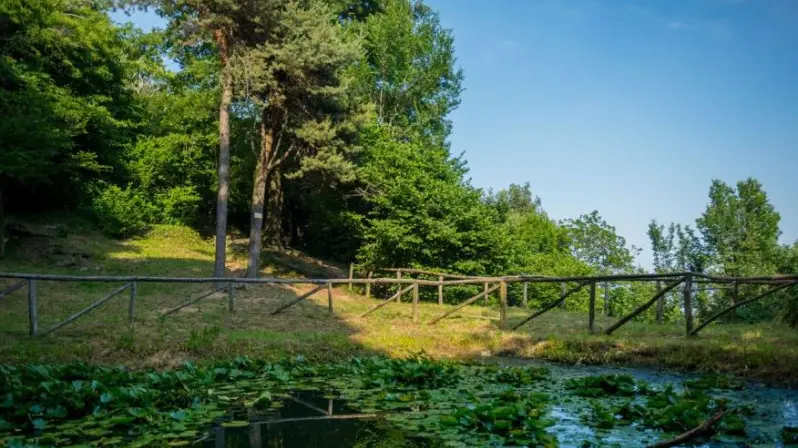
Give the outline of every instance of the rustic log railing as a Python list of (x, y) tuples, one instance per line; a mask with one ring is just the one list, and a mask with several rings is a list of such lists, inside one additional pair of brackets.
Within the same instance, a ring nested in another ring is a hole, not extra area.
[[(529, 275), (518, 275), (498, 277), (480, 277), (450, 274), (413, 269), (389, 269), (383, 270), (396, 273), (395, 277), (375, 277), (369, 271), (366, 278), (353, 278), (353, 267), (348, 278), (211, 278), (120, 276), (80, 276), (18, 273), (0, 273), (0, 279), (17, 280), (0, 293), (0, 299), (27, 286), (29, 327), (31, 336), (39, 335), (37, 296), (37, 285), (45, 281), (123, 283), (120, 287), (41, 334), (49, 334), (75, 321), (124, 291), (129, 289), (128, 320), (134, 323), (138, 285), (145, 283), (181, 283), (225, 285), (186, 302), (160, 315), (165, 317), (223, 290), (227, 290), (228, 308), (231, 313), (235, 311), (235, 285), (243, 284), (314, 285), (312, 290), (278, 307), (269, 315), (275, 315), (325, 289), (327, 293), (328, 309), (333, 312), (333, 287), (337, 285), (364, 285), (368, 297), (372, 285), (396, 285), (398, 291), (391, 297), (382, 301), (364, 313), (363, 317), (394, 301), (399, 301), (403, 294), (412, 293), (412, 321), (418, 322), (420, 286), (437, 288), (437, 303), (443, 305), (444, 287), (460, 285), (483, 286), (483, 290), (430, 321), (433, 325), (495, 291), (499, 291), (499, 323), (501, 328), (507, 328), (508, 295), (507, 290), (508, 284), (522, 284), (523, 297), (516, 303), (528, 304), (528, 283), (576, 283), (576, 287), (561, 292), (559, 299), (512, 326), (514, 330), (562, 304), (566, 298), (586, 286), (590, 287), (589, 302), (588, 331), (594, 331), (596, 284), (612, 282), (658, 282), (656, 295), (604, 331), (609, 335), (657, 303), (657, 321), (661, 323), (664, 305), (663, 296), (682, 284), (682, 306), (685, 322), (685, 334), (692, 336), (717, 319), (741, 307), (780, 291), (798, 285), (798, 275), (780, 275), (749, 277), (724, 277), (695, 273), (635, 274), (564, 277), (552, 277)], [(728, 288), (734, 291), (733, 305), (709, 317), (694, 328), (693, 307), (693, 285), (701, 285), (705, 288)], [(771, 288), (749, 299), (739, 300), (739, 285), (771, 286)], [(402, 273), (437, 277), (433, 280), (404, 277)]]

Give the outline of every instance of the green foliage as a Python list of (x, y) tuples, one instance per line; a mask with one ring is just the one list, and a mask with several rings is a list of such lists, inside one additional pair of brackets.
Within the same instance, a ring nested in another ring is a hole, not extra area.
[(142, 192), (128, 188), (123, 189), (115, 185), (108, 185), (96, 194), (91, 205), (91, 209), (101, 229), (110, 235), (122, 237), (136, 234), (146, 230), (151, 223), (155, 222), (155, 217), (159, 214), (156, 206)]
[(636, 247), (627, 248), (625, 238), (617, 235), (615, 228), (602, 219), (597, 210), (574, 219), (564, 220), (563, 225), (567, 230), (570, 241), (570, 246), (574, 256), (588, 264), (598, 272), (605, 273), (612, 273), (627, 272), (633, 269), (634, 258), (639, 251)]
[(472, 403), (465, 407), (456, 409), (453, 415), (442, 417), (442, 423), (449, 426), (458, 427), (462, 430), (472, 430), (500, 435), (504, 443), (516, 446), (529, 446), (552, 447), (558, 446), (556, 438), (545, 431), (547, 427), (553, 425), (553, 421), (544, 417), (549, 399), (544, 393), (532, 393), (524, 396), (513, 391), (506, 391), (493, 401)]
[(599, 429), (610, 429), (614, 428), (617, 422), (616, 414), (609, 408), (603, 405), (599, 402), (595, 402), (590, 404), (590, 411), (583, 418), (592, 426)]
[(572, 379), (567, 381), (567, 387), (572, 390), (579, 396), (588, 397), (621, 396), (633, 396), (642, 391), (647, 390), (647, 384), (637, 382), (630, 375), (612, 374), (610, 375), (590, 376)]
[(365, 361), (362, 365), (364, 376), (369, 386), (389, 389), (402, 388), (435, 388), (454, 385), (460, 380), (460, 374), (454, 364), (444, 361), (435, 361), (421, 354), (415, 357), (402, 360), (376, 358)]
[(740, 390), (744, 389), (744, 384), (741, 380), (725, 375), (704, 375), (697, 379), (684, 382), (684, 386), (688, 388), (698, 390), (718, 389), (731, 390)]
[(405, 266), (436, 267), (455, 272), (474, 274), (500, 273), (507, 265), (507, 253), (502, 250), (507, 244), (506, 236), (495, 228), (495, 212), (482, 203), (480, 193), (465, 182), (463, 176), (465, 172), (460, 162), (449, 158), (448, 153), (438, 148), (430, 148), (420, 143), (396, 141), (379, 128), (374, 128), (364, 143), (371, 149), (363, 157), (360, 174), (366, 193), (365, 200), (369, 207), (363, 238), (364, 243), (357, 254), (362, 263), (371, 266)]
[(781, 437), (782, 441), (786, 444), (798, 444), (798, 427), (792, 427), (786, 426), (782, 428)]
[[(12, 188), (29, 195), (38, 192), (48, 205), (74, 204), (82, 191), (81, 183), (107, 174), (116, 160), (121, 146), (127, 139), (128, 120), (133, 114), (131, 94), (127, 83), (129, 55), (136, 55), (123, 38), (123, 31), (114, 26), (102, 10), (101, 2), (35, 0), (29, 1), (11, 0), (0, 4), (0, 20), (3, 24), (0, 40), (0, 109), (4, 117), (0, 126), (0, 145), (3, 149), (3, 156), (0, 160), (0, 189)], [(32, 206), (23, 200), (19, 206)]]
[(498, 369), (495, 374), (495, 381), (499, 383), (508, 384), (517, 387), (528, 385), (538, 381), (548, 379), (549, 375), (549, 370), (546, 368), (523, 367), (525, 368), (515, 367), (504, 367)]

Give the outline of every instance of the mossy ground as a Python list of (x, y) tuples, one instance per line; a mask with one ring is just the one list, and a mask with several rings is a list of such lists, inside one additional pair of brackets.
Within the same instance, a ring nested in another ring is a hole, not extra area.
[[(163, 312), (210, 289), (208, 284), (139, 284), (135, 325), (127, 323), (128, 304), (126, 291), (84, 317), (46, 337), (28, 338), (27, 297), (24, 288), (0, 300), (0, 363), (55, 362), (82, 360), (98, 363), (120, 363), (132, 366), (170, 367), (187, 360), (232, 358), (240, 354), (269, 359), (298, 355), (317, 360), (344, 359), (356, 354), (381, 353), (399, 357), (421, 350), (435, 357), (462, 359), (490, 356), (514, 356), (570, 363), (592, 363), (658, 366), (680, 370), (728, 373), (781, 385), (798, 385), (798, 332), (780, 324), (714, 324), (692, 339), (683, 337), (683, 326), (632, 322), (610, 336), (587, 333), (587, 315), (557, 310), (545, 314), (515, 332), (498, 329), (498, 309), (473, 305), (433, 326), (426, 323), (452, 305), (420, 304), (419, 323), (413, 325), (409, 301), (389, 305), (364, 318), (357, 317), (377, 302), (343, 286), (334, 289), (335, 314), (327, 312), (327, 297), (324, 291), (278, 315), (268, 316), (275, 307), (309, 290), (310, 286), (295, 287), (252, 285), (236, 290), (235, 313), (228, 313), (226, 294), (217, 294), (164, 319), (158, 318)], [(125, 241), (110, 240), (79, 224), (53, 238), (34, 238), (13, 242), (9, 258), (0, 262), (0, 271), (98, 275), (207, 276), (212, 271), (213, 243), (190, 229), (159, 225), (145, 236)], [(38, 282), (40, 330), (45, 330), (116, 288), (117, 284), (52, 282)], [(227, 266), (239, 275), (245, 267), (241, 245), (233, 240)], [(298, 276), (296, 271), (266, 258), (263, 275)], [(528, 315), (531, 311), (513, 307), (507, 315), (511, 324)], [(614, 318), (598, 316), (597, 328), (607, 328)], [(338, 272), (342, 270), (319, 267), (320, 271)], [(13, 283), (3, 280), (0, 289)]]

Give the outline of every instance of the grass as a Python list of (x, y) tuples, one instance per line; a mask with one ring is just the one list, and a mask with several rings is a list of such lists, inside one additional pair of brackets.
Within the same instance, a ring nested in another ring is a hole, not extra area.
[[(657, 366), (689, 371), (729, 373), (774, 384), (798, 385), (798, 332), (778, 324), (713, 324), (693, 339), (683, 337), (683, 326), (632, 322), (609, 336), (587, 334), (587, 315), (556, 310), (545, 314), (515, 332), (497, 329), (498, 310), (480, 306), (471, 306), (431, 327), (427, 322), (451, 307), (422, 302), (419, 310), (420, 324), (411, 323), (411, 306), (406, 302), (388, 305), (365, 318), (356, 317), (376, 303), (344, 287), (334, 289), (335, 314), (329, 315), (324, 291), (274, 317), (267, 315), (272, 309), (310, 289), (259, 285), (236, 289), (236, 313), (227, 312), (227, 296), (219, 293), (164, 319), (158, 318), (163, 312), (207, 291), (210, 285), (139, 284), (135, 326), (128, 325), (126, 291), (83, 318), (47, 337), (29, 339), (25, 288), (0, 300), (0, 363), (56, 362), (82, 360), (97, 363), (121, 363), (135, 367), (171, 367), (187, 360), (231, 358), (243, 354), (270, 359), (299, 355), (315, 360), (335, 360), (366, 353), (381, 353), (399, 357), (422, 350), (434, 357), (465, 359), (498, 356), (514, 356), (570, 363), (595, 363)], [(206, 276), (212, 271), (213, 244), (185, 227), (158, 226), (144, 237), (121, 242), (105, 238), (87, 228), (73, 227), (69, 234), (47, 239), (35, 238), (13, 241), (9, 258), (0, 262), (0, 271), (121, 275)], [(47, 329), (116, 288), (116, 284), (52, 282), (38, 282), (40, 330)], [(239, 242), (233, 241), (228, 266), (240, 275), (245, 265)], [(277, 264), (265, 266), (263, 275), (299, 275)], [(519, 321), (531, 311), (514, 308), (507, 314), (511, 323)], [(597, 328), (606, 328), (613, 322), (612, 318), (597, 316)], [(2, 281), (0, 289), (12, 283)]]

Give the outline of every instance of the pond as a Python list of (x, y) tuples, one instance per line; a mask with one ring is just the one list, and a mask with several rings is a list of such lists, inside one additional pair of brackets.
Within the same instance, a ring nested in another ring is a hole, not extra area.
[(730, 447), (755, 446), (798, 446), (798, 391), (745, 383), (729, 377), (689, 375), (646, 369), (551, 364), (504, 358), (474, 364), (434, 361), (421, 355), (406, 359), (361, 358), (335, 364), (317, 365), (299, 358), (275, 364), (246, 358), (161, 372), (144, 372), (84, 365), (0, 367), (0, 447), (94, 445), (233, 447), (440, 447), (509, 446), (582, 447), (600, 446), (641, 447), (671, 439), (715, 416), (719, 419), (710, 431), (680, 446)]
[[(336, 447), (385, 447), (389, 446), (428, 447), (444, 446), (444, 442), (434, 437), (418, 437), (391, 424), (389, 420), (400, 420), (406, 416), (400, 410), (389, 414), (359, 413), (333, 392), (299, 391), (288, 396), (281, 405), (267, 413), (246, 415), (249, 425), (232, 428), (217, 425), (208, 433), (203, 445), (207, 447), (269, 447), (276, 446), (291, 448), (323, 446)], [(746, 418), (746, 435), (729, 436), (717, 435), (713, 439), (683, 446), (722, 447), (751, 446), (786, 446), (780, 438), (783, 427), (798, 427), (798, 390), (772, 388), (753, 383), (740, 384), (732, 389), (714, 389), (713, 396), (726, 399), (732, 406), (752, 406), (756, 412)], [(584, 415), (596, 401), (607, 403), (615, 401), (612, 397), (599, 400), (595, 397), (582, 400), (572, 397), (551, 404), (550, 415), (554, 423), (546, 430), (556, 437), (558, 445), (562, 447), (580, 447), (593, 441), (599, 446), (643, 447), (662, 439), (662, 433), (636, 425), (620, 426), (609, 429), (596, 428), (585, 422)], [(551, 372), (552, 382), (538, 384), (536, 389), (564, 397), (568, 395), (563, 386), (569, 379), (605, 375), (628, 375), (655, 388), (664, 388), (669, 384), (682, 391), (684, 382), (702, 379), (700, 375), (687, 375), (653, 369), (574, 365), (566, 365), (508, 358), (494, 358), (487, 362), (506, 366), (544, 368)], [(230, 414), (231, 420), (238, 417), (234, 414)]]

